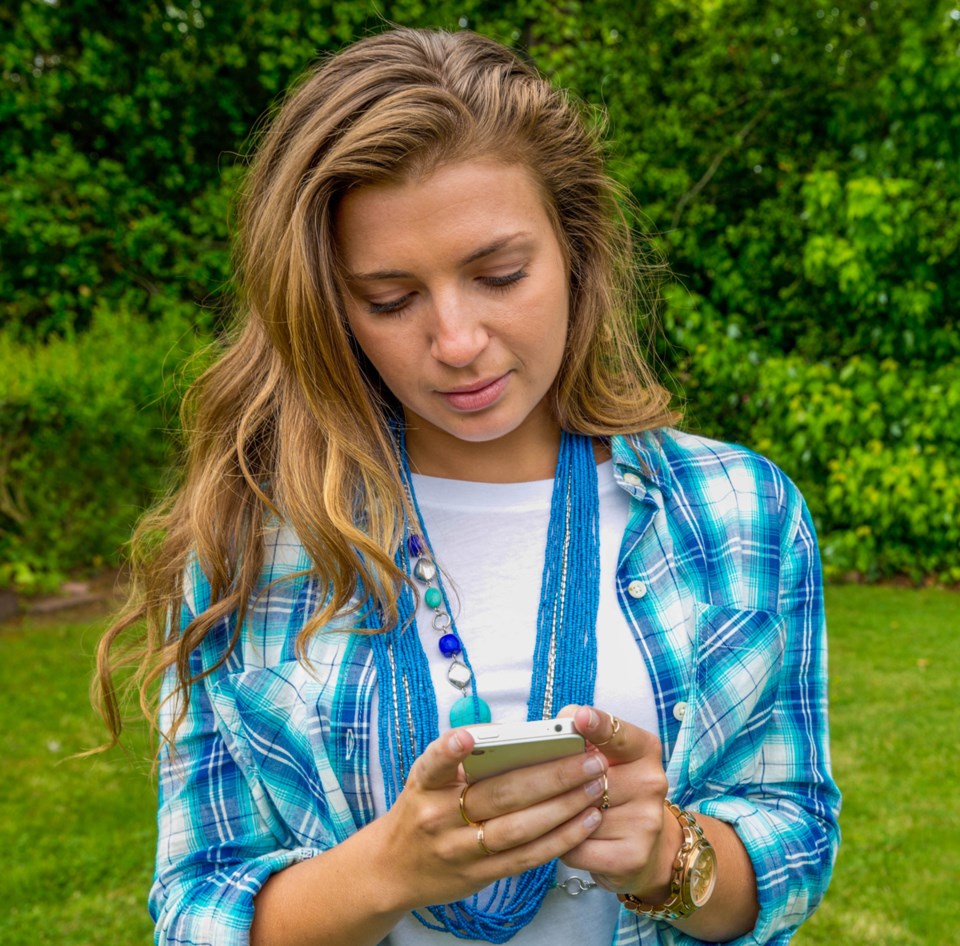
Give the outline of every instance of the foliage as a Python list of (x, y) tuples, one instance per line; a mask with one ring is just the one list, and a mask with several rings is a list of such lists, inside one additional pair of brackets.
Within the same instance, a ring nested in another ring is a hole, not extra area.
[[(955, 487), (938, 471), (957, 468), (957, 445), (942, 411), (958, 397), (960, 271), (952, 264), (960, 243), (960, 15), (947, 0), (862, 0), (844, 7), (822, 0), (650, 0), (644, 3), (529, 0), (306, 0), (294, 5), (197, 1), (119, 5), (107, 18), (94, 0), (16, 0), (0, 9), (0, 298), (8, 339), (28, 344), (81, 335), (110, 311), (150, 323), (188, 306), (196, 330), (209, 336), (223, 327), (230, 280), (230, 206), (255, 137), (247, 137), (308, 62), (386, 24), (477, 29), (518, 48), (561, 84), (576, 90), (611, 127), (611, 165), (645, 214), (637, 233), (666, 255), (679, 278), (666, 294), (661, 357), (686, 396), (688, 417), (695, 428), (770, 452), (808, 491), (833, 571), (955, 578), (960, 559), (955, 527), (939, 525), (955, 511)], [(17, 538), (20, 562), (36, 562), (39, 553)], [(115, 555), (113, 532), (89, 553)], [(10, 563), (11, 537), (0, 535), (0, 562)]]
[(182, 315), (169, 315), (150, 324), (116, 312), (95, 312), (90, 329), (73, 340), (54, 339), (44, 346), (20, 343), (0, 332), (0, 585), (14, 583), (27, 588), (54, 577), (66, 566), (99, 566), (116, 554), (164, 476), (173, 456), (178, 400), (186, 371), (195, 372), (201, 359), (187, 360), (198, 348), (197, 337)]
[(675, 285), (667, 293), (668, 332), (687, 348), (681, 373), (674, 381), (689, 397), (688, 426), (710, 429), (715, 418), (725, 417), (727, 435), (767, 455), (790, 473), (808, 501), (817, 522), (826, 574), (835, 578), (854, 574), (871, 579), (903, 574), (918, 582), (930, 578), (953, 584), (960, 582), (960, 467), (960, 429), (955, 421), (960, 407), (960, 362), (952, 362), (922, 372), (895, 360), (856, 355), (841, 363), (827, 358), (811, 363), (796, 352), (768, 354), (757, 340), (744, 337), (736, 324), (727, 322), (703, 300), (695, 301)]
[[(796, 352), (811, 360), (868, 354), (930, 365), (952, 361), (960, 351), (955, 305), (960, 279), (953, 262), (959, 236), (960, 178), (956, 172), (960, 141), (960, 22), (948, 4), (885, 1), (851, 5), (730, 2), (656, 6), (673, 8), (672, 21), (657, 23), (619, 74), (624, 81), (643, 74), (641, 90), (605, 87), (617, 137), (622, 145), (621, 173), (662, 235), (662, 242), (687, 288), (769, 351)], [(668, 50), (658, 48), (665, 34), (675, 40)]]

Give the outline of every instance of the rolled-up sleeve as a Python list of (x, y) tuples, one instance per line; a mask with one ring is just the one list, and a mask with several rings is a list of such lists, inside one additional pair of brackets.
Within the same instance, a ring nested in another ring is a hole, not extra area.
[[(158, 846), (155, 877), (148, 904), (156, 925), (155, 942), (160, 946), (247, 946), (253, 917), (253, 900), (270, 874), (319, 853), (318, 849), (293, 846), (274, 831), (262, 814), (263, 799), (258, 799), (219, 732), (213, 708), (202, 680), (191, 687), (188, 711), (176, 735), (174, 751), (164, 745), (159, 762)], [(175, 698), (163, 701), (160, 719), (161, 730), (168, 732), (175, 713)], [(169, 671), (160, 698), (166, 697), (173, 689), (174, 675)], [(192, 619), (191, 609), (184, 604), (181, 620), (182, 627)]]
[[(840, 794), (831, 774), (827, 714), (827, 665), (825, 620), (820, 562), (814, 528), (808, 510), (796, 489), (787, 480), (785, 495), (785, 528), (781, 556), (778, 612), (785, 621), (785, 646), (775, 706), (752, 772), (744, 772), (739, 784), (721, 795), (703, 797), (688, 807), (731, 824), (744, 844), (755, 870), (760, 911), (754, 931), (734, 941), (739, 946), (767, 946), (787, 943), (798, 926), (817, 908), (829, 884), (839, 845)], [(701, 942), (676, 930), (661, 930), (661, 941), (680, 946)]]

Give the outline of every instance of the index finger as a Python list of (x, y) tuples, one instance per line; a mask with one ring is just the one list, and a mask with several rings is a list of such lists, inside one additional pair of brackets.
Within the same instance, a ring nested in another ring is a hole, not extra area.
[(661, 758), (661, 746), (657, 735), (618, 718), (609, 713), (585, 706), (576, 709), (573, 716), (577, 730), (596, 748), (603, 753), (612, 764), (617, 764), (635, 761), (645, 756), (652, 756), (659, 762)]
[(440, 789), (460, 781), (459, 772), (460, 763), (470, 754), (474, 746), (474, 738), (465, 728), (458, 728), (442, 735), (430, 743), (411, 768), (410, 775), (425, 789)]

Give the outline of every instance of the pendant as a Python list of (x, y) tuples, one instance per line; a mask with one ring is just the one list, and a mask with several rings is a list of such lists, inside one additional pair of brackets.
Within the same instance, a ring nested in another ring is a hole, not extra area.
[(479, 698), (476, 700), (478, 712), (475, 711), (474, 697), (465, 696), (456, 701), (450, 711), (449, 717), (451, 727), (455, 728), (460, 726), (491, 722), (492, 716), (489, 706), (485, 701)]
[(427, 584), (436, 578), (437, 574), (437, 569), (435, 563), (429, 559), (422, 557), (417, 560), (413, 570), (414, 576), (422, 583)]
[(407, 548), (411, 557), (416, 558), (412, 571), (415, 578), (426, 587), (423, 597), (426, 606), (434, 610), (433, 626), (440, 636), (437, 643), (441, 654), (450, 660), (447, 672), (448, 682), (462, 694), (462, 698), (456, 700), (449, 714), (451, 727), (492, 722), (492, 714), (488, 704), (478, 697), (467, 697), (467, 691), (474, 679), (470, 668), (459, 658), (464, 648), (450, 616), (444, 608), (444, 598), (439, 586), (439, 571), (435, 563), (429, 555), (425, 541), (417, 533), (411, 533), (407, 539)]

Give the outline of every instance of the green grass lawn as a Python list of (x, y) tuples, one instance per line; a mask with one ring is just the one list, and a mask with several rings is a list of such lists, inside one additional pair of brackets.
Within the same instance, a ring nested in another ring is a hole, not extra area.
[(877, 946), (948, 946), (960, 943), (960, 709), (956, 675), (960, 667), (960, 595), (944, 591), (859, 587), (828, 588), (827, 607), (830, 641), (831, 726), (834, 772), (844, 794), (841, 824), (843, 839), (833, 884), (820, 910), (794, 939), (799, 946), (862, 944)]
[[(828, 590), (831, 649), (831, 694), (834, 768), (844, 794), (843, 843), (833, 885), (821, 909), (793, 941), (801, 946), (917, 946), (959, 944), (957, 883), (960, 860), (960, 767), (957, 762), (960, 713), (953, 674), (960, 668), (960, 596), (943, 591), (839, 586)], [(85, 699), (93, 649), (102, 623), (66, 623), (48, 618), (0, 625), (0, 756), (4, 760), (0, 788), (0, 846), (4, 863), (0, 878), (0, 942), (5, 946), (121, 946), (151, 943), (151, 927), (144, 905), (152, 871), (155, 793), (143, 729), (133, 729), (129, 753), (115, 752), (84, 761), (66, 757), (99, 742), (101, 733)]]
[(132, 729), (129, 749), (82, 760), (67, 757), (103, 742), (104, 734), (91, 710), (87, 696), (93, 653), (103, 622), (68, 625), (46, 618), (17, 624), (0, 625), (0, 758), (4, 759), (0, 791), (0, 847), (4, 862), (0, 880), (0, 944), (7, 946), (120, 946), (152, 943), (152, 926), (143, 904), (151, 881), (155, 799), (148, 748), (143, 726)]

